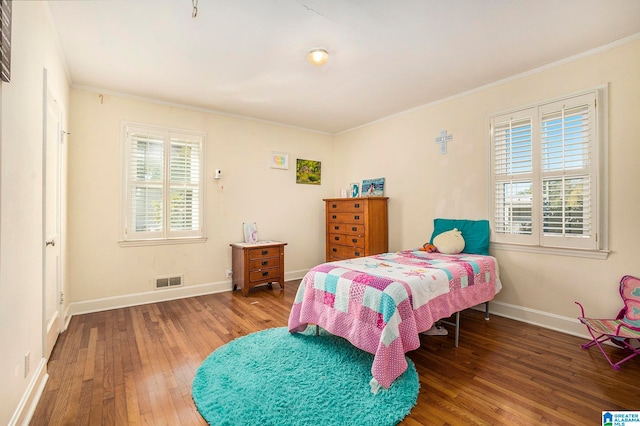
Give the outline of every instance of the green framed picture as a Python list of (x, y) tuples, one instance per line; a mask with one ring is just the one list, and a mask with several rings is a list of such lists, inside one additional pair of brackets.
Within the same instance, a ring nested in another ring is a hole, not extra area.
[(297, 159), (296, 166), (296, 183), (301, 184), (306, 184), (321, 185), (321, 162), (313, 160)]

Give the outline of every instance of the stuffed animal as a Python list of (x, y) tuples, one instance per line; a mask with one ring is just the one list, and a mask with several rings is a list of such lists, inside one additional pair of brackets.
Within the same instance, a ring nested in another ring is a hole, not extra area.
[(456, 254), (462, 252), (465, 246), (465, 242), (460, 231), (456, 228), (452, 229), (454, 230), (447, 231), (440, 234), (436, 236), (433, 240), (433, 244), (437, 249), (440, 253), (447, 254)]
[(429, 252), (427, 253), (437, 252), (437, 250), (435, 246), (427, 242), (427, 243), (424, 244), (422, 248), (421, 248), (418, 250)]

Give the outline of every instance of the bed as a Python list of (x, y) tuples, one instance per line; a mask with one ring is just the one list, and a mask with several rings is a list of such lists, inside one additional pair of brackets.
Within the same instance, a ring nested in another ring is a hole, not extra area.
[(420, 347), (419, 333), (429, 330), (438, 320), (448, 318), (462, 310), (490, 301), (501, 289), (496, 259), (488, 254), (488, 234), (486, 254), (477, 254), (486, 250), (475, 250), (472, 243), (467, 250), (475, 253), (444, 254), (416, 249), (325, 263), (312, 268), (301, 281), (290, 314), (288, 328), (291, 333), (304, 331), (309, 324), (319, 326), (331, 333), (345, 338), (355, 346), (374, 355), (372, 370), (371, 390), (375, 393), (382, 387), (387, 388), (408, 368), (404, 354)]

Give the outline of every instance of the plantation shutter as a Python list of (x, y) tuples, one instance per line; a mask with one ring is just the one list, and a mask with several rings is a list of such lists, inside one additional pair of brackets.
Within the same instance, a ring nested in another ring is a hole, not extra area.
[(533, 122), (532, 111), (525, 110), (513, 114), (496, 117), (492, 122), (492, 153), (494, 197), (493, 226), (494, 237), (497, 241), (501, 241), (501, 236), (509, 235), (509, 241), (530, 242), (533, 231), (532, 227), (534, 214), (533, 205), (534, 182), (533, 177)]
[(124, 159), (126, 166), (126, 183), (124, 240), (174, 239), (179, 238), (202, 237), (204, 233), (202, 224), (203, 210), (202, 190), (204, 183), (203, 175), (204, 135), (174, 132), (140, 126), (128, 125), (126, 129)]
[(170, 135), (170, 152), (169, 167), (170, 171), (169, 220), (169, 233), (180, 231), (184, 233), (200, 232), (200, 219), (201, 205), (200, 200), (201, 168), (200, 164), (201, 152), (201, 141), (184, 135)]
[(556, 246), (569, 246), (579, 248), (596, 248), (594, 195), (595, 173), (592, 158), (594, 154), (595, 122), (594, 116), (596, 101), (595, 94), (589, 94), (541, 106), (541, 133), (542, 215), (542, 240), (545, 245)]
[(143, 130), (131, 129), (129, 136), (129, 201), (130, 208), (129, 233), (150, 238), (162, 236), (164, 219), (163, 198), (164, 164), (164, 138), (162, 134), (150, 134)]

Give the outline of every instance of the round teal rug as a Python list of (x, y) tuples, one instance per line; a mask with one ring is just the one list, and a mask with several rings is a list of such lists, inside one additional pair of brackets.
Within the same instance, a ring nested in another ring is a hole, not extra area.
[(212, 425), (395, 425), (405, 417), (416, 403), (419, 389), (419, 379), (413, 362), (407, 358), (409, 368), (387, 389), (382, 389), (374, 396), (369, 385), (373, 355), (356, 348), (346, 340), (321, 330), (320, 336), (315, 336), (315, 326), (304, 333), (290, 334), (285, 327), (269, 329), (238, 338), (219, 348), (207, 357), (197, 372), (192, 385), (192, 395), (197, 408), (205, 420)]

